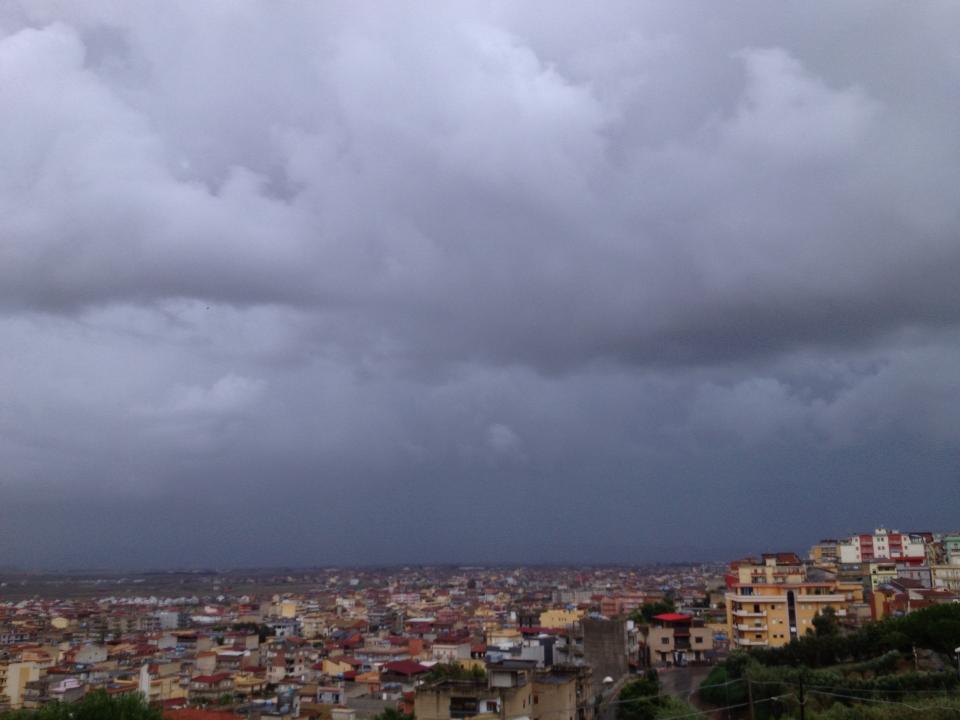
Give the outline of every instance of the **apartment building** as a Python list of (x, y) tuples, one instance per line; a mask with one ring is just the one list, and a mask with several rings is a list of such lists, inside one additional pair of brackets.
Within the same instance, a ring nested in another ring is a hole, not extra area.
[(541, 613), (539, 619), (539, 624), (541, 627), (562, 629), (570, 626), (580, 621), (585, 615), (584, 611), (572, 609), (551, 609)]
[(504, 660), (487, 664), (487, 674), (485, 679), (449, 679), (416, 688), (414, 716), (420, 720), (464, 720), (468, 718), (498, 718), (502, 720), (515, 720), (532, 717), (534, 704), (533, 682), (535, 663), (531, 661)]
[(842, 540), (838, 544), (839, 563), (854, 564), (882, 560), (922, 564), (926, 557), (926, 535), (918, 533), (902, 533), (896, 530), (888, 530), (884, 528), (876, 528), (872, 534), (858, 534)]
[(690, 662), (695, 663), (707, 662), (708, 654), (713, 648), (714, 635), (712, 630), (706, 627), (704, 621), (687, 614), (675, 613), (665, 613), (653, 617), (651, 624), (645, 633), (644, 641), (645, 661), (650, 664), (685, 665)]
[(960, 565), (960, 535), (956, 534), (948, 534), (943, 536), (941, 542), (943, 558), (946, 564), (955, 565)]
[(414, 716), (419, 720), (589, 720), (592, 716), (588, 703), (591, 674), (590, 669), (569, 667), (540, 671), (532, 661), (505, 659), (486, 663), (487, 678), (444, 680), (416, 687)]
[(4, 696), (0, 700), (5, 700), (11, 709), (15, 710), (23, 708), (28, 683), (34, 682), (44, 677), (46, 673), (46, 668), (35, 662), (29, 661), (15, 660), (11, 661), (0, 661), (1, 668), (0, 673), (0, 695)]
[(939, 565), (934, 565), (930, 567), (932, 583), (932, 588), (943, 590), (960, 591), (960, 563), (955, 564)]
[(836, 565), (839, 561), (839, 541), (835, 539), (822, 539), (812, 547), (809, 554), (809, 557), (812, 563), (819, 566), (831, 566)]
[(845, 583), (832, 578), (817, 580), (808, 578), (806, 568), (798, 556), (793, 553), (772, 553), (763, 555), (760, 561), (749, 559), (733, 562), (727, 580), (728, 591), (725, 596), (728, 632), (732, 649), (743, 647), (775, 647), (784, 645), (811, 630), (813, 618), (827, 607), (832, 607), (839, 617), (845, 617), (853, 603), (863, 604), (863, 586), (858, 583)]

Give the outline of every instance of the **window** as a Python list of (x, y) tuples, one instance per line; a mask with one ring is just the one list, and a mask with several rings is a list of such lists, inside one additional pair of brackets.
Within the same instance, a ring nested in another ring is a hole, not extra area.
[(662, 637), (661, 640), (661, 644), (664, 645), (668, 645), (670, 640), (668, 637)]

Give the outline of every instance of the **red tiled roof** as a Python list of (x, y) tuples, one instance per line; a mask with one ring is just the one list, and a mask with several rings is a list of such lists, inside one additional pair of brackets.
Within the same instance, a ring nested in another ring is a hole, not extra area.
[(663, 613), (653, 617), (653, 619), (663, 622), (677, 622), (690, 620), (692, 616), (679, 613)]
[(518, 628), (522, 634), (557, 634), (561, 632), (561, 629), (539, 626), (523, 626)]
[(226, 711), (218, 711), (190, 708), (183, 708), (181, 709), (168, 709), (163, 712), (163, 716), (165, 720), (226, 720), (237, 717), (232, 712)]
[(191, 682), (195, 683), (210, 684), (216, 684), (224, 680), (232, 678), (232, 673), (227, 672), (204, 676), (198, 676), (191, 678)]
[(430, 668), (413, 661), (408, 660), (402, 661), (389, 662), (384, 665), (384, 670), (403, 675), (413, 675), (422, 674), (428, 672)]

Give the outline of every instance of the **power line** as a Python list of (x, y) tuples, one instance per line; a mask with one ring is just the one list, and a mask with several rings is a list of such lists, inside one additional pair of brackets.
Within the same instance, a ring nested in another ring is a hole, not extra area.
[(819, 690), (810, 690), (811, 693), (861, 702), (870, 702), (880, 704), (902, 706), (920, 712), (932, 709), (939, 709), (951, 711), (960, 711), (960, 708), (953, 706), (932, 705), (922, 706), (916, 706), (905, 702), (875, 698), (864, 698), (837, 693), (833, 693)]
[[(858, 692), (869, 693), (900, 693), (905, 695), (914, 694), (946, 694), (954, 688), (945, 687), (941, 689), (930, 688), (918, 689), (874, 688), (859, 688), (839, 686), (828, 686), (808, 685), (804, 684), (806, 688), (830, 691), (838, 691), (854, 693)], [(757, 685), (771, 685), (778, 686), (787, 685), (797, 687), (801, 683), (791, 680), (769, 681), (764, 681), (756, 680), (751, 678), (750, 683)]]

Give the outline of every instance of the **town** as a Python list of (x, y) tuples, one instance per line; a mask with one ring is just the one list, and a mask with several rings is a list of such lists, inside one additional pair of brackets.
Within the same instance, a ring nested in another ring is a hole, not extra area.
[[(815, 543), (804, 556), (792, 551), (765, 553), (724, 563), (578, 567), (485, 567), (453, 566), (255, 571), (56, 575), (7, 571), (0, 588), (0, 711), (38, 710), (52, 703), (76, 703), (92, 693), (138, 696), (172, 720), (237, 717), (342, 720), (413, 716), (420, 720), (591, 720), (629, 716), (621, 710), (636, 679), (654, 679), (657, 690), (693, 712), (709, 712), (710, 704), (696, 688), (715, 670), (733, 667), (731, 658), (798, 647), (830, 622), (835, 633), (848, 634), (939, 606), (960, 604), (960, 534), (878, 530)], [(929, 675), (956, 676), (950, 665), (927, 651), (922, 657)]]

